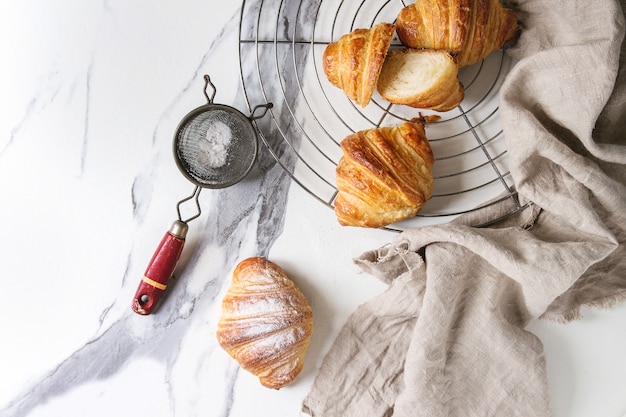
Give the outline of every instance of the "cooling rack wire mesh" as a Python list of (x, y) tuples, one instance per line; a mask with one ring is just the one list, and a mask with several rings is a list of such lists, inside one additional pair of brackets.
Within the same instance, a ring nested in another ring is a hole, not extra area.
[[(262, 140), (277, 161), (298, 185), (302, 187), (315, 199), (332, 208), (337, 191), (335, 185), (335, 168), (341, 156), (340, 142), (347, 135), (363, 129), (396, 125), (419, 116), (439, 115), (439, 120), (426, 123), (426, 133), (435, 157), (433, 197), (426, 203), (416, 217), (388, 226), (389, 230), (399, 231), (414, 227), (447, 222), (462, 215), (509, 199), (511, 209), (503, 217), (521, 209), (508, 168), (506, 147), (498, 110), (498, 92), (505, 76), (513, 65), (511, 58), (501, 51), (494, 52), (482, 62), (461, 70), (459, 76), (465, 88), (465, 97), (461, 105), (451, 111), (439, 113), (390, 104), (375, 93), (369, 105), (362, 108), (346, 98), (343, 92), (329, 83), (322, 70), (322, 57), (325, 46), (357, 28), (368, 28), (379, 22), (394, 22), (399, 10), (408, 3), (398, 0), (303, 0), (299, 1), (279, 0), (249, 1), (243, 0), (239, 32), (239, 51), (241, 78), (245, 97), (250, 107), (260, 102), (274, 102), (271, 117), (260, 127)], [(391, 48), (400, 46), (397, 36), (392, 42)]]

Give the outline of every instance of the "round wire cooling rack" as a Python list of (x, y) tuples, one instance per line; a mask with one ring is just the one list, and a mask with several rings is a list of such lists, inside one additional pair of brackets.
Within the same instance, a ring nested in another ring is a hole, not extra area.
[[(435, 178), (433, 196), (422, 208), (416, 217), (396, 223), (386, 228), (399, 231), (413, 227), (447, 222), (462, 214), (468, 213), (508, 200), (510, 210), (478, 226), (489, 224), (522, 209), (517, 197), (508, 167), (504, 137), (498, 114), (498, 91), (513, 62), (503, 51), (496, 51), (480, 63), (461, 69), (459, 76), (465, 88), (465, 99), (456, 109), (442, 113), (389, 104), (376, 92), (367, 106), (363, 109), (347, 98), (342, 91), (328, 83), (322, 68), (322, 54), (327, 45), (357, 28), (370, 27), (379, 22), (394, 22), (399, 10), (407, 4), (402, 0), (362, 0), (356, 1), (334, 0), (273, 0), (243, 1), (239, 31), (239, 51), (241, 79), (247, 103), (274, 102), (271, 117), (261, 122), (261, 138), (272, 155), (297, 184), (322, 203), (332, 208), (337, 192), (335, 184), (335, 169), (342, 154), (339, 144), (344, 137), (356, 131), (384, 126), (393, 126), (420, 116), (438, 115), (439, 120), (426, 123), (426, 133), (435, 157), (433, 172)], [(395, 37), (391, 47), (400, 47), (399, 41)]]

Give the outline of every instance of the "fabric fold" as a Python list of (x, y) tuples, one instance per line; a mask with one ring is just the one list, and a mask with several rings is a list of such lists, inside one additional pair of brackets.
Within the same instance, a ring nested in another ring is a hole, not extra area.
[(626, 298), (626, 73), (624, 66), (624, 2), (600, 0), (591, 8), (581, 2), (527, 0), (510, 3), (522, 23), (522, 35), (510, 52), (517, 61), (500, 90), (500, 114), (506, 138), (509, 166), (521, 202), (526, 208), (501, 221), (483, 228), (473, 227), (507, 210), (507, 200), (443, 225), (412, 229), (397, 236), (389, 245), (365, 253), (354, 261), (364, 271), (389, 284), (388, 290), (355, 309), (326, 356), (302, 409), (313, 417), (516, 416), (551, 416), (544, 352), (540, 340), (524, 329), (532, 319), (547, 318), (563, 322), (579, 318), (581, 306), (608, 307)]

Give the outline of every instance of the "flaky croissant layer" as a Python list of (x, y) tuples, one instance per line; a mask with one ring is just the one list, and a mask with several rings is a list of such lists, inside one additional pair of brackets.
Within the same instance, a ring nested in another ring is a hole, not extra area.
[(378, 90), (382, 97), (391, 103), (406, 105), (413, 107), (441, 111), (448, 111), (458, 106), (464, 98), (464, 88), (458, 78), (458, 66), (452, 57), (447, 51), (439, 50), (421, 50), (406, 48), (391, 50), (388, 54), (378, 81)]
[(348, 34), (343, 35), (338, 41), (329, 44), (325, 49), (323, 56), (323, 69), (330, 83), (343, 90), (347, 97), (353, 100), (362, 107), (368, 104), (376, 88), (377, 80), (383, 64), (395, 30), (395, 25), (388, 23), (380, 23), (369, 29), (359, 28)]
[(412, 48), (424, 49), (447, 50), (454, 56), (460, 68), (477, 63), (515, 37), (519, 30), (516, 16), (512, 10), (502, 7), (500, 0), (418, 0), (403, 8), (397, 16), (396, 29), (398, 36), (403, 44)]
[(218, 323), (217, 338), (220, 346), (246, 370), (258, 377), (262, 385), (271, 388), (278, 389), (289, 383), (301, 372), (313, 329), (313, 313), (305, 297), (278, 265), (264, 258), (254, 257), (241, 261), (233, 271), (232, 282), (222, 302), (222, 313)]
[(398, 126), (375, 128), (356, 132), (344, 138), (341, 144), (343, 154), (336, 169), (337, 196), (334, 202), (336, 216), (340, 224), (348, 226), (371, 227), (382, 227), (415, 216), (427, 200), (431, 198), (434, 182), (432, 171), (434, 158), (422, 123), (406, 122)]

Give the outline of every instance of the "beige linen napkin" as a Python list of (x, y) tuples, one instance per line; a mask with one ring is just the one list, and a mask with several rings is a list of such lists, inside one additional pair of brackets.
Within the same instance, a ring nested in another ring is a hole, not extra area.
[(624, 32), (624, 4), (610, 0), (580, 1), (516, 1), (512, 6), (522, 24), (522, 35), (510, 52), (518, 60), (501, 89), (501, 117), (505, 132), (512, 175), (522, 203), (528, 203), (527, 208), (505, 220), (485, 228), (471, 227), (508, 208), (509, 200), (442, 226), (425, 227), (404, 232), (388, 245), (364, 254), (355, 261), (364, 271), (390, 284), (384, 293), (358, 307), (349, 318), (323, 362), (308, 396), (303, 400), (303, 410), (314, 417), (451, 416), (550, 416), (545, 359), (540, 340), (524, 329), (531, 319), (542, 317), (566, 322), (579, 317), (581, 305), (608, 307), (626, 298), (626, 69), (622, 47)]

